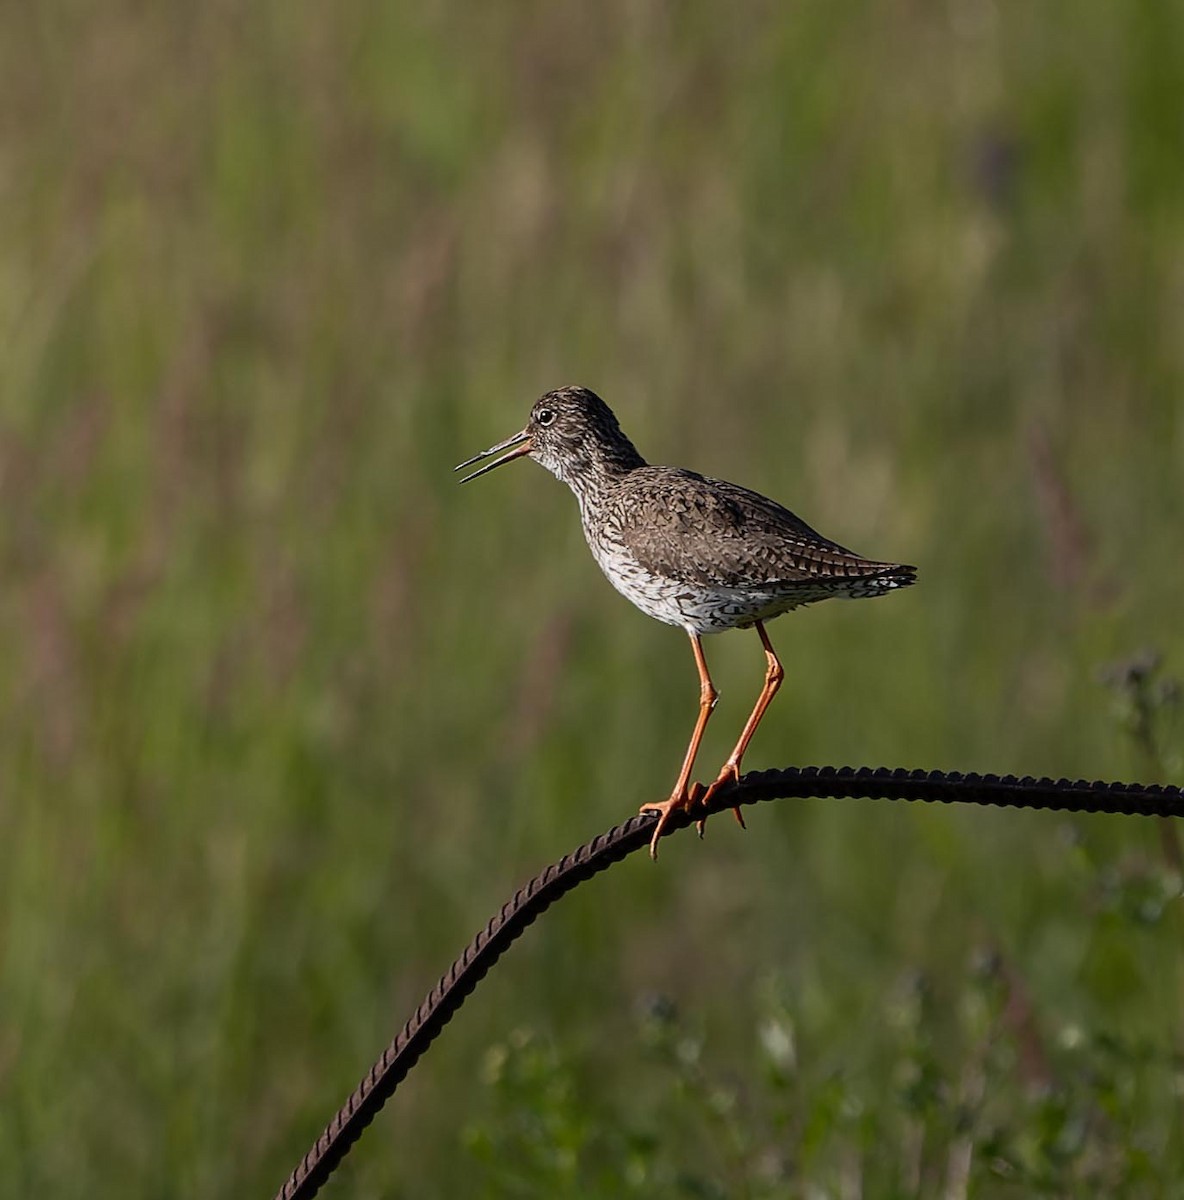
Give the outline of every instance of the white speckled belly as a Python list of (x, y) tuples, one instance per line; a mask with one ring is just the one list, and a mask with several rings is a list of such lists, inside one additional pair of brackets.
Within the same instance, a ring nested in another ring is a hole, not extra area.
[(604, 574), (616, 589), (642, 611), (655, 619), (701, 634), (721, 632), (751, 624), (755, 621), (777, 615), (804, 601), (794, 600), (787, 603), (784, 591), (753, 589), (709, 588), (705, 586), (676, 580), (647, 571), (623, 548), (604, 545), (590, 539), (589, 546)]

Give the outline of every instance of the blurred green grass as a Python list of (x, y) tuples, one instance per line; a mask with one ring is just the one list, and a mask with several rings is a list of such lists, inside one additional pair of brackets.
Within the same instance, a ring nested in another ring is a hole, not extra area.
[[(655, 5), (135, 4), (57, 0), (0, 14), (0, 756), (0, 1195), (269, 1195), (453, 954), (527, 875), (670, 787), (697, 697), (685, 638), (638, 615), (597, 576), (566, 492), (525, 464), (459, 493), (450, 465), (519, 427), (534, 395), (566, 381), (592, 385), (613, 404), (643, 453), (757, 486), (856, 550), (920, 564), (921, 586), (874, 606), (823, 605), (772, 627), (789, 676), (747, 763), (861, 762), (1090, 776), (1147, 775), (1095, 670), (1147, 644), (1180, 671), (1184, 338), (1184, 19), (1171, 3), (869, 5)], [(876, 1135), (893, 1142), (901, 1035), (892, 998), (921, 976), (937, 1000), (912, 1026), (954, 1077), (976, 1052), (959, 1034), (969, 962), (989, 951), (1023, 987), (1038, 1042), (1135, 1045), (1107, 1128), (1150, 1163), (1129, 1194), (1159, 1195), (1184, 1170), (1176, 1067), (1181, 1047), (1178, 880), (1161, 914), (1126, 901), (1161, 879), (1159, 829), (1120, 819), (879, 808), (856, 804), (774, 806), (744, 838), (725, 822), (585, 887), (539, 925), (482, 989), (353, 1154), (328, 1195), (525, 1195), (468, 1145), (522, 1149), (497, 1131), (530, 1098), (485, 1089), (478, 1065), (517, 1028), (531, 1030), (577, 1080), (585, 1124), (649, 1130), (638, 1169), (658, 1196), (713, 1178), (725, 1194), (765, 1194), (714, 1166), (710, 1109), (671, 1109), (634, 1015), (641, 995), (675, 995), (712, 1071), (752, 1074), (750, 1109), (762, 1110), (758, 1041), (770, 986), (790, 997), (801, 1057), (789, 1125), (768, 1124), (768, 1141), (799, 1164), (802, 1194), (908, 1195), (907, 1174), (841, 1114), (828, 1071), (885, 1106)], [(723, 694), (703, 761), (721, 759), (760, 682), (756, 639), (733, 634), (706, 647)], [(1026, 1115), (1041, 1088), (1006, 1062), (990, 1078), (996, 1105)], [(1014, 1194), (979, 1143), (974, 1194)], [(1062, 1191), (1103, 1177), (1070, 1153)], [(1178, 779), (1178, 719), (1165, 736), (1162, 771)], [(553, 1194), (616, 1194), (579, 1174)], [(921, 1112), (934, 1156), (957, 1139)]]

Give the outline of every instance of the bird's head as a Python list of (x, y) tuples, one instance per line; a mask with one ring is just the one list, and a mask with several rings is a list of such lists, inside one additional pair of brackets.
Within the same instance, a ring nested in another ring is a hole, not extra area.
[(529, 456), (557, 477), (578, 490), (584, 481), (613, 471), (626, 471), (645, 464), (623, 433), (612, 410), (593, 392), (585, 387), (568, 386), (545, 393), (533, 405), (527, 425), (518, 433), (460, 464), (454, 469), (462, 470), (494, 455), (501, 455), (461, 480), (467, 482), (519, 457)]

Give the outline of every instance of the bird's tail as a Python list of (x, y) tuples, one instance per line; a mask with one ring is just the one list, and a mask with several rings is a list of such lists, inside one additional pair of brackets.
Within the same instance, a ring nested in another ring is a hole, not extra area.
[(860, 575), (857, 586), (848, 593), (853, 598), (874, 596), (914, 584), (917, 577), (917, 568), (908, 564), (867, 563), (868, 572)]

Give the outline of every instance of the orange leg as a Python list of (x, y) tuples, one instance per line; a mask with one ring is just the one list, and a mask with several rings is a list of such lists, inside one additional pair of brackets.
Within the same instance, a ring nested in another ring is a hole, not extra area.
[[(735, 747), (715, 780), (707, 789), (702, 798), (705, 804), (724, 784), (739, 781), (741, 760), (758, 726), (784, 678), (784, 671), (762, 624), (759, 620), (755, 625), (765, 650), (767, 666), (763, 688)], [(735, 813), (742, 826), (744, 822), (737, 807)], [(706, 820), (698, 822), (700, 836)]]
[(718, 694), (711, 680), (699, 636), (694, 633), (689, 633), (700, 681), (700, 696), (699, 713), (676, 784), (669, 798), (664, 802), (644, 804), (640, 812), (656, 811), (661, 814), (650, 844), (651, 858), (657, 859), (657, 844), (674, 812), (690, 807), (698, 797), (701, 785), (696, 785), (693, 793), (688, 787), (690, 776), (708, 720), (718, 698)]

